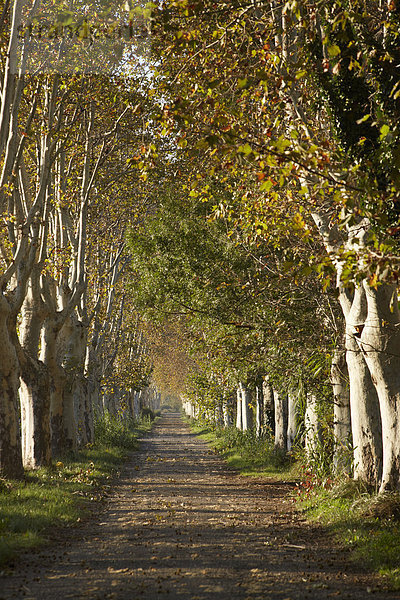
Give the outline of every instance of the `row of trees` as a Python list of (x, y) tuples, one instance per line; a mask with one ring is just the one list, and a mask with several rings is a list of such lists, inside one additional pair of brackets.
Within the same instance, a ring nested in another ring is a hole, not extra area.
[(21, 39), (21, 19), (34, 19), (38, 2), (28, 6), (20, 0), (5, 3), (0, 22), (1, 39), (0, 186), (1, 215), (0, 244), (1, 276), (0, 297), (0, 474), (14, 478), (21, 475), (23, 466), (33, 468), (50, 463), (52, 456), (93, 441), (93, 415), (106, 409), (138, 416), (140, 405), (158, 398), (158, 392), (145, 390), (150, 381), (151, 363), (139, 321), (125, 288), (129, 262), (125, 247), (125, 231), (129, 222), (133, 228), (145, 212), (153, 190), (144, 188), (137, 165), (145, 152), (143, 126), (148, 101), (143, 77), (122, 75), (120, 63), (111, 74), (85, 74), (81, 63), (79, 72), (61, 74), (57, 69), (49, 70), (29, 37), (29, 27)]
[[(310, 418), (325, 402), (337, 448), (344, 444), (351, 421), (354, 476), (383, 490), (400, 486), (400, 338), (398, 300), (399, 101), (398, 2), (356, 0), (303, 3), (251, 1), (170, 0), (152, 9), (153, 74), (148, 63), (141, 76), (126, 56), (92, 52), (96, 74), (107, 66), (107, 75), (85, 74), (86, 65), (77, 65), (75, 51), (84, 46), (86, 4), (82, 6), (72, 70), (46, 70), (46, 54), (30, 44), (29, 28), (19, 30), (19, 22), (37, 8), (17, 0), (5, 3), (0, 25), (2, 59), (0, 129), (2, 228), (0, 233), (1, 273), (0, 300), (0, 469), (4, 475), (20, 475), (23, 467), (49, 463), (52, 454), (91, 440), (93, 407), (114, 406), (117, 397), (129, 408), (150, 379), (151, 363), (136, 314), (147, 314), (147, 339), (174, 348), (169, 360), (161, 350), (155, 369), (160, 379), (181, 387), (186, 377), (186, 397), (200, 385), (226, 398), (239, 387), (242, 406), (249, 387), (260, 390), (266, 378), (277, 399), (300, 397), (308, 401)], [(247, 409), (237, 410), (238, 426), (246, 425)], [(122, 8), (113, 6), (105, 13), (113, 19), (122, 15)], [(125, 232), (129, 223), (129, 255), (125, 246)], [(61, 19), (68, 24), (73, 17), (65, 10)], [(104, 9), (92, 2), (95, 16)]]
[(336, 447), (346, 445), (351, 422), (354, 477), (382, 490), (400, 487), (400, 337), (397, 289), (398, 267), (399, 132), (400, 84), (398, 69), (399, 7), (397, 2), (359, 1), (317, 3), (280, 2), (222, 2), (171, 0), (155, 13), (153, 43), (158, 62), (160, 136), (176, 140), (171, 178), (165, 175), (157, 213), (147, 220), (141, 232), (132, 232), (130, 245), (136, 274), (136, 303), (152, 318), (165, 316), (185, 324), (199, 374), (228, 391), (266, 376), (282, 398), (302, 390), (312, 405), (328, 402)]

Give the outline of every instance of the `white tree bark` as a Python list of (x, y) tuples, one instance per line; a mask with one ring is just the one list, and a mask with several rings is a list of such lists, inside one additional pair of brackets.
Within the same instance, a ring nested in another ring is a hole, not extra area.
[(264, 428), (264, 402), (262, 385), (258, 383), (256, 385), (255, 391), (256, 399), (255, 397), (256, 409), (256, 434), (258, 437), (262, 435)]
[(240, 430), (243, 430), (242, 409), (242, 393), (241, 388), (242, 387), (238, 386), (236, 392), (237, 403), (236, 404), (236, 428)]
[(333, 425), (334, 443), (334, 452), (333, 463), (335, 473), (339, 475), (343, 473), (350, 475), (352, 466), (351, 453), (352, 446), (351, 429), (350, 394), (349, 378), (346, 360), (346, 353), (344, 348), (337, 348), (334, 353), (331, 368), (331, 380), (333, 389), (334, 403), (334, 421)]
[(0, 405), (0, 472), (3, 477), (20, 477), (23, 471), (22, 462), (21, 440), (19, 431), (18, 412), (19, 363), (14, 345), (12, 341), (8, 327), (8, 320), (10, 316), (10, 308), (6, 299), (0, 293), (0, 380), (1, 384)]
[(87, 426), (92, 420), (91, 414), (85, 414), (88, 408), (92, 413), (92, 408), (87, 406), (85, 401), (86, 389), (86, 384), (83, 372), (84, 368), (84, 361), (86, 352), (87, 330), (84, 324), (78, 319), (76, 315), (72, 313), (66, 320), (58, 335), (57, 342), (57, 353), (59, 357), (60, 365), (64, 370), (66, 378), (66, 384), (64, 392), (64, 407), (63, 411), (64, 427), (67, 434), (66, 442), (69, 448), (74, 448), (78, 445), (88, 443), (87, 434)]
[(230, 405), (229, 398), (229, 393), (225, 390), (224, 389), (223, 396), (222, 406), (223, 418), (223, 427), (226, 428), (230, 427), (231, 425)]
[(364, 286), (367, 304), (367, 316), (364, 323), (359, 340), (363, 355), (369, 369), (372, 381), (376, 389), (379, 401), (382, 430), (382, 443), (383, 459), (380, 492), (388, 490), (400, 489), (400, 316), (398, 306), (397, 289), (395, 285), (383, 284), (373, 290), (365, 281)]
[(274, 449), (282, 453), (286, 453), (287, 449), (288, 414), (288, 398), (286, 394), (281, 394), (275, 390), (273, 391), (274, 399), (275, 429), (275, 438)]
[(46, 366), (38, 360), (40, 336), (41, 330), (46, 314), (46, 308), (40, 296), (40, 273), (43, 267), (40, 259), (32, 271), (26, 296), (21, 311), (21, 322), (19, 336), (21, 346), (18, 352), (21, 368), (19, 393), (21, 406), (21, 426), (23, 463), (26, 468), (36, 468), (49, 465), (51, 461), (50, 428), (50, 378)]
[(262, 386), (263, 404), (263, 434), (266, 434), (268, 430), (272, 431), (274, 428), (275, 419), (274, 412), (274, 395), (272, 386), (266, 377), (263, 382)]
[(249, 389), (241, 382), (239, 385), (241, 396), (242, 418), (242, 431), (246, 431), (251, 428), (251, 415), (250, 402), (251, 398)]
[[(382, 473), (382, 433), (379, 400), (365, 355), (362, 351), (360, 338), (365, 326), (368, 310), (364, 285), (357, 285), (353, 291), (343, 288), (341, 281), (341, 263), (337, 261), (337, 286), (339, 290), (339, 299), (346, 323), (346, 335), (345, 339), (346, 357), (349, 378), (351, 419), (353, 450), (354, 478), (362, 480), (372, 487), (376, 487)], [(319, 213), (312, 215), (328, 251), (332, 257), (343, 242), (339, 232), (334, 227), (330, 227), (329, 215)], [(362, 247), (369, 223), (362, 222), (348, 230), (345, 245), (349, 250)]]
[(48, 317), (44, 323), (41, 336), (41, 347), (40, 358), (48, 369), (51, 379), (50, 404), (50, 418), (51, 438), (52, 452), (53, 456), (59, 456), (66, 450), (67, 446), (65, 438), (64, 423), (63, 415), (64, 411), (64, 400), (65, 376), (64, 371), (57, 362), (56, 345), (59, 326), (54, 318)]
[(307, 456), (314, 457), (318, 451), (322, 441), (317, 407), (318, 403), (316, 396), (308, 393), (306, 401), (305, 422), (305, 448)]
[(287, 450), (291, 451), (295, 442), (298, 430), (298, 400), (293, 392), (288, 392), (288, 417), (287, 440)]

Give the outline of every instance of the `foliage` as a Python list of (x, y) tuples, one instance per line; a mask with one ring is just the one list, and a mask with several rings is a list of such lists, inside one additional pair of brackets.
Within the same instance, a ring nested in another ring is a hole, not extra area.
[(196, 371), (197, 367), (196, 362), (189, 355), (189, 343), (187, 331), (185, 327), (185, 323), (178, 320), (166, 320), (161, 323), (157, 320), (153, 321), (145, 319), (143, 314), (141, 327), (144, 333), (148, 347), (149, 355), (149, 359), (152, 365), (152, 378), (165, 397), (175, 396), (181, 392), (185, 387), (185, 382), (189, 373)]
[(145, 422), (145, 421), (149, 421), (151, 422), (155, 420), (156, 416), (156, 415), (150, 408), (146, 407), (145, 407), (143, 408), (142, 409), (140, 415), (141, 420)]
[[(156, 321), (161, 332), (171, 329), (171, 318), (180, 334), (175, 342), (194, 359), (192, 365), (186, 360), (187, 367), (191, 367), (193, 379), (191, 384), (187, 378), (186, 395), (190, 386), (197, 395), (195, 377), (209, 379), (207, 386), (233, 387), (238, 379), (247, 380), (267, 372), (273, 376), (277, 387), (286, 385), (289, 377), (296, 383), (301, 376), (311, 388), (319, 384), (309, 357), (310, 352), (315, 357), (326, 352), (338, 328), (331, 298), (317, 296), (315, 292), (315, 280), (296, 282), (289, 276), (281, 272), (282, 259), (273, 248), (261, 240), (251, 241), (238, 229), (233, 233), (227, 233), (227, 222), (208, 219), (210, 207), (206, 202), (200, 204), (178, 191), (163, 190), (157, 211), (138, 228), (130, 232), (128, 241), (132, 260), (132, 293), (137, 310), (145, 314), (146, 319)], [(314, 328), (316, 315), (333, 326), (333, 334), (322, 328)], [(167, 348), (171, 355), (171, 343)]]

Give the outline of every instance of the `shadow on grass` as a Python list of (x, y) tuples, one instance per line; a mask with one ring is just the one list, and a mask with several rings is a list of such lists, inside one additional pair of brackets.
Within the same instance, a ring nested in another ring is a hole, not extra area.
[[(0, 479), (0, 566), (5, 565), (22, 550), (30, 549), (46, 543), (49, 532), (59, 528), (75, 526), (90, 515), (108, 490), (130, 453), (138, 448), (137, 435), (144, 435), (151, 430), (152, 424), (146, 420), (125, 432), (119, 429), (119, 440), (124, 443), (119, 446), (103, 443), (74, 452), (68, 453), (56, 459), (51, 467), (43, 468), (33, 471), (27, 471), (22, 481)], [(109, 437), (110, 432), (105, 431), (105, 438)]]

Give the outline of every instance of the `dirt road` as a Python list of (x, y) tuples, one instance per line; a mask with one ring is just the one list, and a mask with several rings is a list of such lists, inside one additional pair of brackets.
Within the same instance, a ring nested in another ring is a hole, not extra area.
[(188, 600), (263, 600), (267, 599), (280, 600), (341, 598), (354, 600), (399, 598), (399, 595), (386, 593), (375, 580), (348, 564), (346, 553), (332, 547), (330, 539), (324, 532), (305, 523), (295, 511), (288, 497), (289, 484), (249, 479), (236, 475), (191, 432), (178, 415), (166, 415), (155, 427), (151, 435), (142, 441), (140, 450), (130, 461), (106, 506), (97, 519), (60, 539), (57, 545), (22, 559), (11, 576), (0, 578), (0, 599), (117, 599), (126, 600), (166, 598)]

